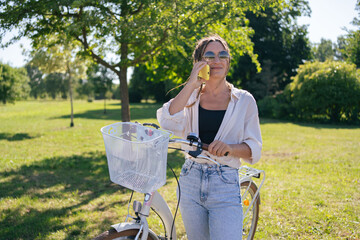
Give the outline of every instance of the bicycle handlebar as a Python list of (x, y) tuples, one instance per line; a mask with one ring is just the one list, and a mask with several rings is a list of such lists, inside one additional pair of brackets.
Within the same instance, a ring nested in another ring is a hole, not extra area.
[(210, 161), (216, 164), (217, 165), (221, 165), (213, 159), (207, 156), (200, 154), (202, 150), (208, 150), (208, 144), (206, 144), (196, 141), (187, 140), (178, 138), (173, 138), (175, 139), (170, 139), (169, 142), (175, 143), (179, 143), (188, 144), (186, 145), (197, 147), (197, 150), (195, 151), (191, 151), (183, 150), (192, 156), (198, 158), (202, 158)]
[(181, 143), (186, 144), (190, 146), (193, 146), (202, 148), (202, 149), (207, 151), (209, 146), (208, 144), (203, 143), (196, 141), (192, 141), (179, 138), (173, 138), (175, 139), (170, 139), (169, 142), (177, 143)]
[[(208, 151), (209, 145), (204, 143), (200, 142), (196, 136), (189, 134), (188, 138), (187, 140), (179, 138), (170, 139), (169, 142), (178, 143), (182, 143), (187, 145), (196, 147), (197, 149), (196, 151), (192, 151), (182, 150), (184, 151), (191, 155), (193, 157), (206, 159), (218, 165), (220, 165), (220, 164), (211, 158), (200, 154), (202, 150), (204, 150)], [(161, 128), (157, 125), (152, 123), (144, 123), (143, 126), (149, 126), (157, 129)], [(226, 151), (225, 156), (227, 156), (229, 152), (227, 152)]]

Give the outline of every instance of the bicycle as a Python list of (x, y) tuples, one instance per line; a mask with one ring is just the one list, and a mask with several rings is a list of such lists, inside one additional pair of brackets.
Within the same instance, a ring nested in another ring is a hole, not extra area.
[[(201, 154), (203, 150), (207, 150), (208, 145), (201, 143), (197, 137), (193, 134), (189, 134), (187, 139), (171, 138), (172, 132), (160, 129), (156, 124), (122, 122), (124, 123), (117, 123), (106, 126), (101, 129), (104, 139), (110, 176), (111, 181), (137, 192), (144, 193), (144, 199), (142, 204), (138, 201), (133, 201), (133, 209), (136, 216), (130, 216), (129, 209), (131, 204), (132, 194), (128, 205), (128, 213), (124, 222), (112, 225), (110, 229), (93, 238), (96, 240), (115, 239), (167, 240), (169, 239), (176, 240), (175, 219), (172, 214), (169, 207), (164, 199), (157, 190), (166, 183), (166, 164), (168, 148), (174, 149), (186, 152), (193, 157), (207, 159), (215, 164), (220, 165), (216, 161), (207, 156)], [(259, 170), (245, 166), (241, 166), (239, 170), (241, 193), (243, 204), (243, 239), (253, 239), (256, 230), (259, 215), (260, 195), (259, 193), (265, 179), (265, 171)], [(150, 208), (159, 216), (163, 223), (165, 231), (163, 235), (158, 235), (148, 227), (147, 217), (150, 215)], [(168, 147), (169, 143), (180, 143), (192, 147), (192, 150), (187, 150), (177, 147)], [(262, 173), (263, 177), (258, 188), (253, 178), (260, 178)], [(175, 218), (178, 209), (178, 205), (175, 212)], [(153, 158), (155, 154), (158, 158)], [(128, 221), (131, 217), (132, 221)], [(158, 160), (156, 163), (154, 159)], [(173, 172), (177, 181), (175, 173)]]

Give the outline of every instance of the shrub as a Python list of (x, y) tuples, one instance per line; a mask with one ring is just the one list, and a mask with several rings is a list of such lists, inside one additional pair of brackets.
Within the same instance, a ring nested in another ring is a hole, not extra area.
[(360, 122), (360, 84), (359, 71), (357, 72), (355, 65), (342, 62), (330, 61), (324, 62), (308, 62), (298, 68), (298, 74), (293, 78), (293, 82), (286, 88), (284, 94), (290, 97), (291, 106), (294, 110), (296, 118), (308, 120), (311, 119), (327, 119), (333, 122)]
[(282, 92), (278, 93), (273, 96), (267, 96), (258, 102), (259, 114), (260, 117), (264, 117), (280, 119), (292, 119), (294, 116), (293, 110), (290, 103), (289, 96), (286, 95), (286, 92)]

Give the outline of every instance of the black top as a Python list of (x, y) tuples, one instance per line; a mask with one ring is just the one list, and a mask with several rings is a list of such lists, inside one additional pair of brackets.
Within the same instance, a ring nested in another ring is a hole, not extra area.
[(209, 144), (214, 141), (214, 139), (219, 129), (225, 114), (226, 110), (209, 110), (202, 108), (199, 103), (199, 136), (202, 142), (208, 144)]

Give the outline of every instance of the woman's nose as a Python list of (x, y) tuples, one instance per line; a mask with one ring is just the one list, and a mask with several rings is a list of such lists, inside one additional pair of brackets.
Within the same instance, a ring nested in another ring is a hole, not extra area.
[(221, 61), (218, 55), (216, 55), (214, 60), (212, 61), (215, 62), (220, 62)]

